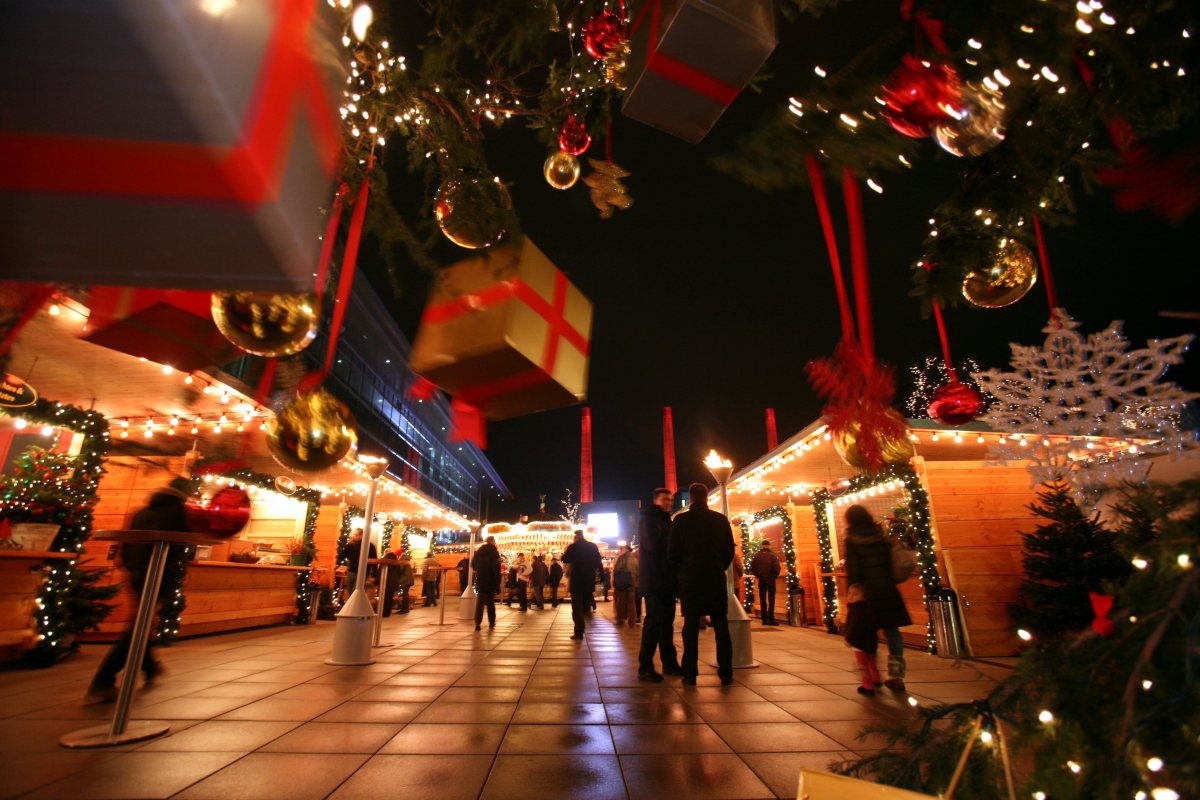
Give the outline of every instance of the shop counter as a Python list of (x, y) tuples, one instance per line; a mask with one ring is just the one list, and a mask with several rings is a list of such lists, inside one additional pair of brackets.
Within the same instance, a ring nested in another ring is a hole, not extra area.
[(71, 553), (0, 549), (0, 662), (10, 661), (20, 657), (22, 651), (34, 646), (38, 635), (33, 618), (34, 605), (45, 576), (45, 568), (49, 562), (57, 560), (70, 560), (76, 556)]

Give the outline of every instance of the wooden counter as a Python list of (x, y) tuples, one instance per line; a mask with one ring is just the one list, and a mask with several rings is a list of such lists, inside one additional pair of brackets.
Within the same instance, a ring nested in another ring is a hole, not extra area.
[[(180, 617), (180, 636), (183, 637), (276, 624), (290, 623), (296, 614), (296, 574), (307, 567), (208, 561), (192, 561), (188, 565), (184, 582), (185, 608)], [(87, 641), (112, 641), (131, 622), (136, 611), (132, 592), (125, 588), (114, 601), (118, 605), (101, 626), (101, 632), (87, 635)], [(112, 576), (122, 581), (126, 576), (123, 570), (115, 569)]]
[(72, 553), (15, 550), (3, 549), (0, 553), (0, 662), (12, 661), (20, 657), (22, 651), (32, 646), (36, 642), (37, 632), (33, 617), (34, 604), (44, 578), (46, 562), (53, 560), (69, 560), (76, 556)]

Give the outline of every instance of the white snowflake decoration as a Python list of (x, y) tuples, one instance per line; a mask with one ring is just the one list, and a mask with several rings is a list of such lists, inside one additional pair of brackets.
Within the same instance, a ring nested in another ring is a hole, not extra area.
[[(1101, 332), (1085, 337), (1075, 330), (1080, 326), (1062, 309), (1055, 309), (1045, 331), (1047, 338), (1042, 348), (1011, 344), (1013, 372), (994, 370), (972, 373), (982, 388), (997, 398), (983, 417), (994, 429), (1015, 434), (989, 450), (989, 458), (1002, 462), (1029, 461), (1034, 485), (1049, 481), (1067, 481), (1083, 504), (1091, 504), (1107, 486), (1123, 480), (1144, 480), (1151, 456), (1195, 454), (1195, 434), (1180, 427), (1185, 405), (1197, 396), (1161, 380), (1169, 366), (1181, 363), (1192, 336), (1150, 341), (1147, 348), (1130, 351), (1118, 320)], [(1087, 437), (1107, 437), (1117, 441), (1099, 442)]]

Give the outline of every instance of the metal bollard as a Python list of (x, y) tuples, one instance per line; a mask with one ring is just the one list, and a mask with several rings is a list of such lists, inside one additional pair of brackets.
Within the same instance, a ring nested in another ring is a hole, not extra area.
[(803, 587), (797, 587), (789, 590), (788, 615), (788, 624), (794, 626), (807, 626), (807, 620), (804, 599), (805, 595)]
[(947, 587), (943, 587), (930, 597), (930, 609), (934, 630), (937, 655), (944, 658), (961, 658), (968, 655), (963, 630), (956, 591)]

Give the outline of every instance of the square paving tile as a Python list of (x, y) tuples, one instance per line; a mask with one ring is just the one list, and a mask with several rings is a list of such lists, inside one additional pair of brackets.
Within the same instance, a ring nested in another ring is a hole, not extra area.
[(429, 705), (413, 722), (422, 723), (509, 723), (518, 704), (515, 703), (464, 703), (450, 704), (435, 703)]
[(136, 715), (141, 718), (160, 719), (209, 719), (253, 702), (246, 698), (195, 698), (183, 697), (138, 707)]
[(846, 750), (845, 746), (808, 723), (798, 722), (783, 723), (742, 723), (712, 724), (712, 728), (736, 753), (765, 752), (804, 752)]
[(603, 725), (607, 723), (604, 706), (598, 703), (560, 703), (524, 702), (517, 705), (515, 713), (511, 721), (515, 724), (556, 724)]
[(849, 751), (841, 752), (797, 753), (757, 753), (743, 754), (742, 758), (767, 786), (780, 798), (793, 798), (797, 796), (799, 772), (803, 769), (828, 771), (831, 764), (840, 763), (843, 759), (854, 756)]
[(19, 765), (10, 763), (0, 770), (0, 795), (7, 798), (16, 796), (82, 771), (90, 771), (100, 763), (111, 758), (113, 754), (104, 750), (78, 751), (59, 751), (27, 752), (20, 755)]
[(173, 730), (169, 735), (151, 741), (138, 748), (142, 752), (172, 751), (201, 752), (233, 752), (248, 753), (295, 728), (298, 723), (290, 721), (208, 720), (177, 732)]
[(299, 700), (277, 699), (272, 697), (244, 705), (222, 716), (221, 719), (266, 720), (286, 720), (307, 721), (340, 704), (339, 700)]
[(526, 688), (520, 696), (520, 702), (527, 703), (600, 703), (602, 699), (601, 691), (593, 686), (588, 687), (556, 688)]
[(555, 800), (627, 800), (621, 767), (616, 757), (611, 755), (501, 755), (496, 758), (481, 795), (481, 800), (510, 800), (527, 796), (532, 792), (542, 791)]
[(442, 800), (473, 800), (478, 797), (494, 758), (489, 755), (375, 755), (330, 797), (350, 800), (372, 797), (424, 797)]
[(504, 724), (470, 724), (466, 723), (444, 724), (424, 724), (412, 723), (398, 733), (379, 750), (379, 754), (495, 754), (507, 730)]
[(185, 757), (169, 752), (123, 752), (96, 764), (92, 767), (45, 786), (25, 797), (60, 800), (65, 798), (121, 798), (132, 800), (143, 798), (167, 798), (242, 757), (241, 753), (192, 753)]
[(841, 695), (816, 685), (759, 685), (753, 687), (753, 691), (762, 698), (775, 702), (788, 701), (825, 701), (841, 699)]
[(774, 794), (736, 754), (662, 754), (658, 755), (621, 755), (620, 762), (630, 796), (634, 798), (677, 797), (693, 800), (752, 800), (756, 798), (775, 798)]
[(619, 754), (702, 753), (731, 753), (729, 746), (709, 726), (702, 724), (662, 724), (658, 725), (612, 725), (610, 729), (616, 750)]
[(360, 754), (252, 753), (193, 786), (178, 796), (182, 800), (253, 800), (257, 798), (286, 796), (298, 800), (319, 800), (327, 795), (355, 771), (368, 757)]
[(645, 724), (654, 725), (676, 723), (699, 723), (703, 721), (693, 708), (681, 702), (664, 702), (662, 703), (630, 703), (626, 704), (610, 703), (605, 706), (610, 724)]
[(729, 703), (713, 702), (693, 703), (689, 704), (706, 723), (737, 723), (752, 722), (757, 723), (780, 722), (792, 722), (796, 719), (782, 709), (769, 702), (764, 701), (757, 703)]
[(303, 724), (260, 748), (258, 752), (321, 753), (355, 753), (374, 754), (402, 728), (400, 724), (362, 722), (311, 722)]
[(607, 727), (600, 725), (531, 725), (511, 724), (500, 746), (500, 754), (542, 754), (547, 755), (570, 754), (611, 754), (615, 752), (612, 738)]
[(380, 702), (370, 702), (348, 701), (314, 719), (320, 722), (341, 722), (408, 723), (429, 706), (424, 703)]
[(442, 696), (446, 690), (443, 686), (416, 686), (378, 685), (366, 689), (359, 694), (353, 696), (354, 700), (366, 702), (408, 702), (425, 703), (434, 701)]
[(870, 734), (862, 740), (858, 740), (858, 735), (868, 723), (848, 721), (813, 721), (808, 724), (820, 731), (828, 737), (843, 745), (843, 749), (848, 749), (857, 751), (882, 748), (887, 745), (887, 739), (885, 735), (880, 733)]
[(521, 699), (522, 691), (519, 687), (452, 687), (445, 690), (438, 698), (438, 702), (454, 702), (485, 703), (502, 702), (515, 703)]

